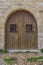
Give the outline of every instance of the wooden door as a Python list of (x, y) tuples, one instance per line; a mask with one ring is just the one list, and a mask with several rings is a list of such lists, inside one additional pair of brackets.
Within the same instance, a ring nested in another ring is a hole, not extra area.
[(36, 22), (33, 16), (29, 13), (25, 11), (18, 11), (16, 12), (10, 16), (8, 20), (7, 19), (6, 30), (6, 35), (5, 36), (6, 40), (5, 38), (6, 44), (5, 45), (6, 49), (10, 49), (13, 50), (11, 49), (15, 50), (16, 49), (17, 50), (22, 49), (20, 50), (29, 49), (37, 49), (37, 27)]

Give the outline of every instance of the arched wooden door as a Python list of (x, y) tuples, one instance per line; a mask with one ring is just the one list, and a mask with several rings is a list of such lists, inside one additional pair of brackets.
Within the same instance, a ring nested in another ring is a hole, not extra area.
[(24, 11), (18, 11), (16, 12), (9, 17), (6, 24), (6, 30), (5, 34), (6, 32), (5, 37), (5, 48), (11, 50), (9, 49), (14, 50), (16, 50), (14, 49), (19, 50), (19, 49), (23, 50), (30, 49), (28, 50), (33, 49), (37, 49), (38, 44), (37, 43), (37, 25), (35, 20), (33, 16), (31, 16), (33, 15), (28, 12)]

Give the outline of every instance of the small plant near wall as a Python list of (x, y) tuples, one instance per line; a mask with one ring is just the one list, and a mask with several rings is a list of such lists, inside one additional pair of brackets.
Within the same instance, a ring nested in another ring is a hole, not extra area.
[(43, 48), (39, 51), (41, 51), (42, 54), (43, 52)]
[(0, 53), (8, 53), (9, 51), (5, 49), (0, 49)]
[(38, 56), (40, 57), (28, 58), (27, 57), (27, 62), (43, 62), (43, 56)]
[(4, 61), (9, 65), (11, 65), (17, 63), (17, 58), (15, 57), (11, 58), (5, 58)]

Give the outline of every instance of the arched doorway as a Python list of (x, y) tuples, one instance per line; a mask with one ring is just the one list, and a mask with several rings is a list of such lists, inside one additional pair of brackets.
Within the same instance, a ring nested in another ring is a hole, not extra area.
[(37, 49), (38, 48), (37, 37), (37, 24), (35, 19), (33, 15), (29, 12), (22, 10), (18, 10), (20, 11), (17, 11), (10, 16), (9, 17), (6, 24), (5, 35), (5, 48), (9, 50), (20, 50), (18, 49), (22, 50), (26, 50), (29, 49), (27, 50)]

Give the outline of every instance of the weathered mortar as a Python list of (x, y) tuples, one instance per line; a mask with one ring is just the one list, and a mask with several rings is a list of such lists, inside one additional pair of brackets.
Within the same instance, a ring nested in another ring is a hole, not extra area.
[(33, 14), (37, 22), (38, 32), (38, 49), (43, 48), (43, 0), (0, 0), (0, 48), (4, 48), (5, 46), (5, 25), (8, 15), (11, 14), (12, 11), (18, 9), (16, 10), (21, 9), (25, 9)]

